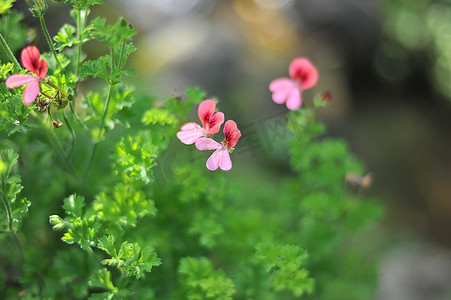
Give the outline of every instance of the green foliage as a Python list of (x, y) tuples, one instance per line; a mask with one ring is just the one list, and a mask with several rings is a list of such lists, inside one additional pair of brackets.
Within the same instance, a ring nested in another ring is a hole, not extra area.
[(185, 293), (187, 299), (197, 300), (204, 299), (218, 299), (227, 300), (232, 298), (236, 291), (235, 285), (231, 279), (226, 277), (223, 271), (214, 269), (211, 263), (207, 258), (203, 257), (199, 258), (187, 257), (181, 260), (178, 269), (181, 279), (186, 290)]
[(54, 38), (55, 42), (55, 48), (58, 50), (62, 50), (67, 47), (72, 47), (75, 43), (76, 45), (76, 35), (77, 29), (73, 26), (69, 24), (65, 24)]
[(152, 142), (152, 138), (149, 131), (143, 131), (134, 136), (127, 136), (121, 139), (121, 140), (116, 146), (115, 160), (114, 169), (117, 174), (121, 174), (128, 182), (141, 181), (147, 184), (148, 183), (153, 180), (152, 169), (156, 164), (156, 160), (158, 153), (158, 147)]
[[(8, 10), (2, 14), (0, 25), (0, 32), (8, 44), (9, 47), (13, 53), (14, 53), (26, 44), (26, 41), (33, 38), (33, 32), (27, 32), (27, 28), (20, 23), (24, 18), (23, 14), (14, 10)], [(4, 51), (3, 47), (0, 47), (0, 62), (4, 62), (9, 61)]]
[(114, 24), (110, 26), (106, 25), (106, 19), (98, 17), (92, 21), (92, 25), (94, 30), (93, 33), (97, 39), (111, 47), (117, 47), (123, 45), (125, 41), (130, 41), (136, 33), (133, 29), (129, 24), (126, 19), (122, 17)]
[(148, 215), (156, 215), (156, 209), (152, 200), (146, 199), (146, 195), (141, 191), (136, 189), (131, 185), (122, 183), (115, 186), (113, 191), (111, 191), (111, 196), (103, 192), (98, 195), (93, 203), (93, 208), (97, 213), (99, 220), (111, 222), (112, 225), (119, 226), (121, 231), (122, 230), (127, 227), (136, 227), (138, 219)]
[(0, 151), (0, 172), (1, 180), (0, 197), (2, 198), (3, 206), (3, 212), (0, 219), (0, 227), (2, 232), (14, 233), (19, 229), (23, 219), (27, 213), (31, 204), (32, 203), (25, 198), (18, 197), (23, 188), (21, 184), (21, 177), (18, 175), (11, 175), (12, 169), (17, 163), (19, 156), (11, 149), (5, 149)]
[(91, 6), (103, 4), (103, 0), (54, 0), (52, 1), (59, 2), (63, 2), (63, 3), (72, 5), (74, 8), (78, 10), (87, 9)]
[(9, 11), (13, 4), (16, 0), (0, 0), (0, 14), (3, 14)]
[(110, 50), (110, 54), (102, 56), (95, 60), (88, 61), (84, 63), (81, 69), (81, 76), (94, 78), (98, 77), (106, 79), (111, 84), (118, 84), (124, 76), (135, 76), (135, 73), (133, 69), (124, 69), (127, 59), (136, 49), (133, 44), (129, 42), (135, 34), (135, 32), (124, 18), (120, 18), (114, 25), (106, 26), (106, 19), (98, 18), (92, 21), (92, 36), (109, 46)]
[(313, 293), (314, 280), (309, 277), (309, 273), (303, 266), (308, 257), (307, 253), (296, 245), (288, 245), (278, 246), (270, 244), (260, 244), (256, 246), (256, 257), (263, 265), (266, 272), (272, 272), (274, 275), (271, 284), (275, 291), (279, 291), (287, 289), (292, 291), (295, 297), (299, 297), (306, 293)]
[[(274, 174), (244, 166), (248, 173), (239, 173), (239, 167), (229, 172), (211, 172), (205, 169), (206, 155), (178, 142), (172, 143), (180, 127), (207, 96), (200, 88), (189, 88), (183, 93), (161, 101), (123, 82), (135, 72), (127, 67), (127, 60), (136, 49), (132, 42), (135, 32), (123, 17), (113, 24), (102, 18), (89, 20), (89, 7), (104, 2), (99, 0), (60, 0), (72, 7), (73, 25), (64, 24), (49, 45), (50, 51), (41, 53), (50, 69), (40, 85), (44, 93), (31, 106), (24, 106), (22, 98), (23, 88), (10, 89), (0, 83), (0, 153), (1, 195), (4, 209), (0, 210), (0, 267), (0, 298), (47, 299), (242, 299), (283, 300), (296, 298), (322, 300), (338, 299), (338, 295), (346, 295), (348, 300), (370, 299), (375, 277), (373, 258), (365, 254), (356, 236), (382, 216), (383, 210), (377, 202), (362, 196), (363, 187), (347, 182), (348, 174), (363, 176), (364, 168), (349, 152), (344, 140), (327, 138), (325, 126), (316, 120), (316, 111), (328, 105), (320, 98), (314, 100), (314, 108), (290, 112), (284, 137), (289, 139), (292, 173)], [(9, 9), (11, 1), (0, 0), (0, 7), (5, 13), (0, 24), (0, 29), (14, 53), (25, 44), (25, 29), (20, 23), (21, 15)], [(103, 43), (108, 52), (88, 62), (82, 48), (93, 40)], [(4, 81), (12, 74), (27, 73), (1, 57), (0, 80)]]
[[(0, 84), (0, 93), (4, 97), (0, 99), (0, 130), (9, 136), (17, 132), (25, 133), (28, 129), (28, 118), (30, 110), (26, 105), (24, 107), (21, 93), (16, 90), (18, 89), (10, 90), (4, 84)], [(12, 72), (17, 71), (12, 63), (6, 63), (1, 65), (0, 66), (0, 80), (6, 80)]]
[(118, 252), (114, 251), (114, 253), (108, 252), (113, 258), (101, 260), (103, 264), (116, 267), (121, 271), (124, 276), (129, 277), (133, 276), (138, 279), (144, 276), (146, 272), (150, 272), (154, 266), (159, 266), (161, 263), (161, 261), (153, 250), (147, 247), (142, 249), (137, 243), (132, 243), (124, 242), (121, 246)]

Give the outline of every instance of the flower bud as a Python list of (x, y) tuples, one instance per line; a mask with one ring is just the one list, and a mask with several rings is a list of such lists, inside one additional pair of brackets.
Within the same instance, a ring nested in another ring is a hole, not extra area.
[(48, 7), (46, 1), (44, 0), (27, 0), (28, 5), (30, 6), (30, 10), (32, 13), (34, 17), (40, 17), (44, 15)]
[(332, 99), (332, 96), (330, 92), (327, 91), (323, 93), (316, 95), (313, 101), (316, 108), (323, 108), (328, 106)]
[(53, 229), (59, 231), (65, 228), (65, 224), (63, 219), (60, 216), (56, 215), (51, 215), (49, 218), (49, 223), (53, 225)]

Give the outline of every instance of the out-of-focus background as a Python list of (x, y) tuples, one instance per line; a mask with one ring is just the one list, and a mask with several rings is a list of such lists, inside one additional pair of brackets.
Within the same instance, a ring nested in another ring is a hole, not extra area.
[[(334, 100), (321, 116), (331, 136), (344, 137), (355, 155), (363, 161), (373, 176), (373, 186), (366, 192), (380, 199), (387, 206), (387, 215), (381, 230), (389, 241), (380, 265), (380, 280), (377, 299), (451, 299), (451, 61), (451, 2), (438, 0), (206, 0), (108, 0), (106, 4), (91, 14), (111, 17), (125, 15), (138, 33), (135, 42), (138, 49), (131, 61), (139, 76), (132, 84), (162, 99), (181, 93), (189, 86), (198, 86), (207, 91), (209, 97), (216, 97), (227, 117), (234, 119), (243, 132), (243, 138), (233, 158), (236, 168), (254, 168), (273, 176), (291, 171), (283, 136), (267, 137), (263, 132), (267, 120), (276, 120), (286, 112), (286, 107), (272, 103), (268, 84), (274, 77), (288, 77), (288, 66), (293, 57), (306, 56), (319, 68), (320, 84), (302, 95), (307, 103), (315, 94), (330, 91)], [(68, 13), (55, 3), (50, 3), (49, 28), (58, 28), (68, 20)], [(96, 58), (98, 49), (86, 47), (87, 56)], [(31, 23), (37, 19), (25, 18)]]

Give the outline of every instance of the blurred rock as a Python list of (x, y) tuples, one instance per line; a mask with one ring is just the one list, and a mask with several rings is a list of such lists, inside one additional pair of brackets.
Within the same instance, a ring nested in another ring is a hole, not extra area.
[(435, 245), (413, 243), (409, 243), (399, 247), (384, 257), (381, 262), (380, 279), (376, 300), (446, 300), (451, 299), (451, 252), (448, 250)]

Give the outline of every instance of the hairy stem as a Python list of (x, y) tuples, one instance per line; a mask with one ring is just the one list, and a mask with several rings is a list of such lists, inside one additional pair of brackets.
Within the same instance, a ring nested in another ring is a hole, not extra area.
[(12, 52), (2, 34), (0, 32), (0, 43), (2, 46), (7, 55), (11, 62), (13, 62), (17, 69), (22, 69), (20, 65), (15, 57)]
[(57, 56), (53, 43), (51, 39), (45, 23), (43, 14), (39, 17), (42, 29), (49, 45), (51, 51), (56, 61), (60, 68), (63, 68)]

